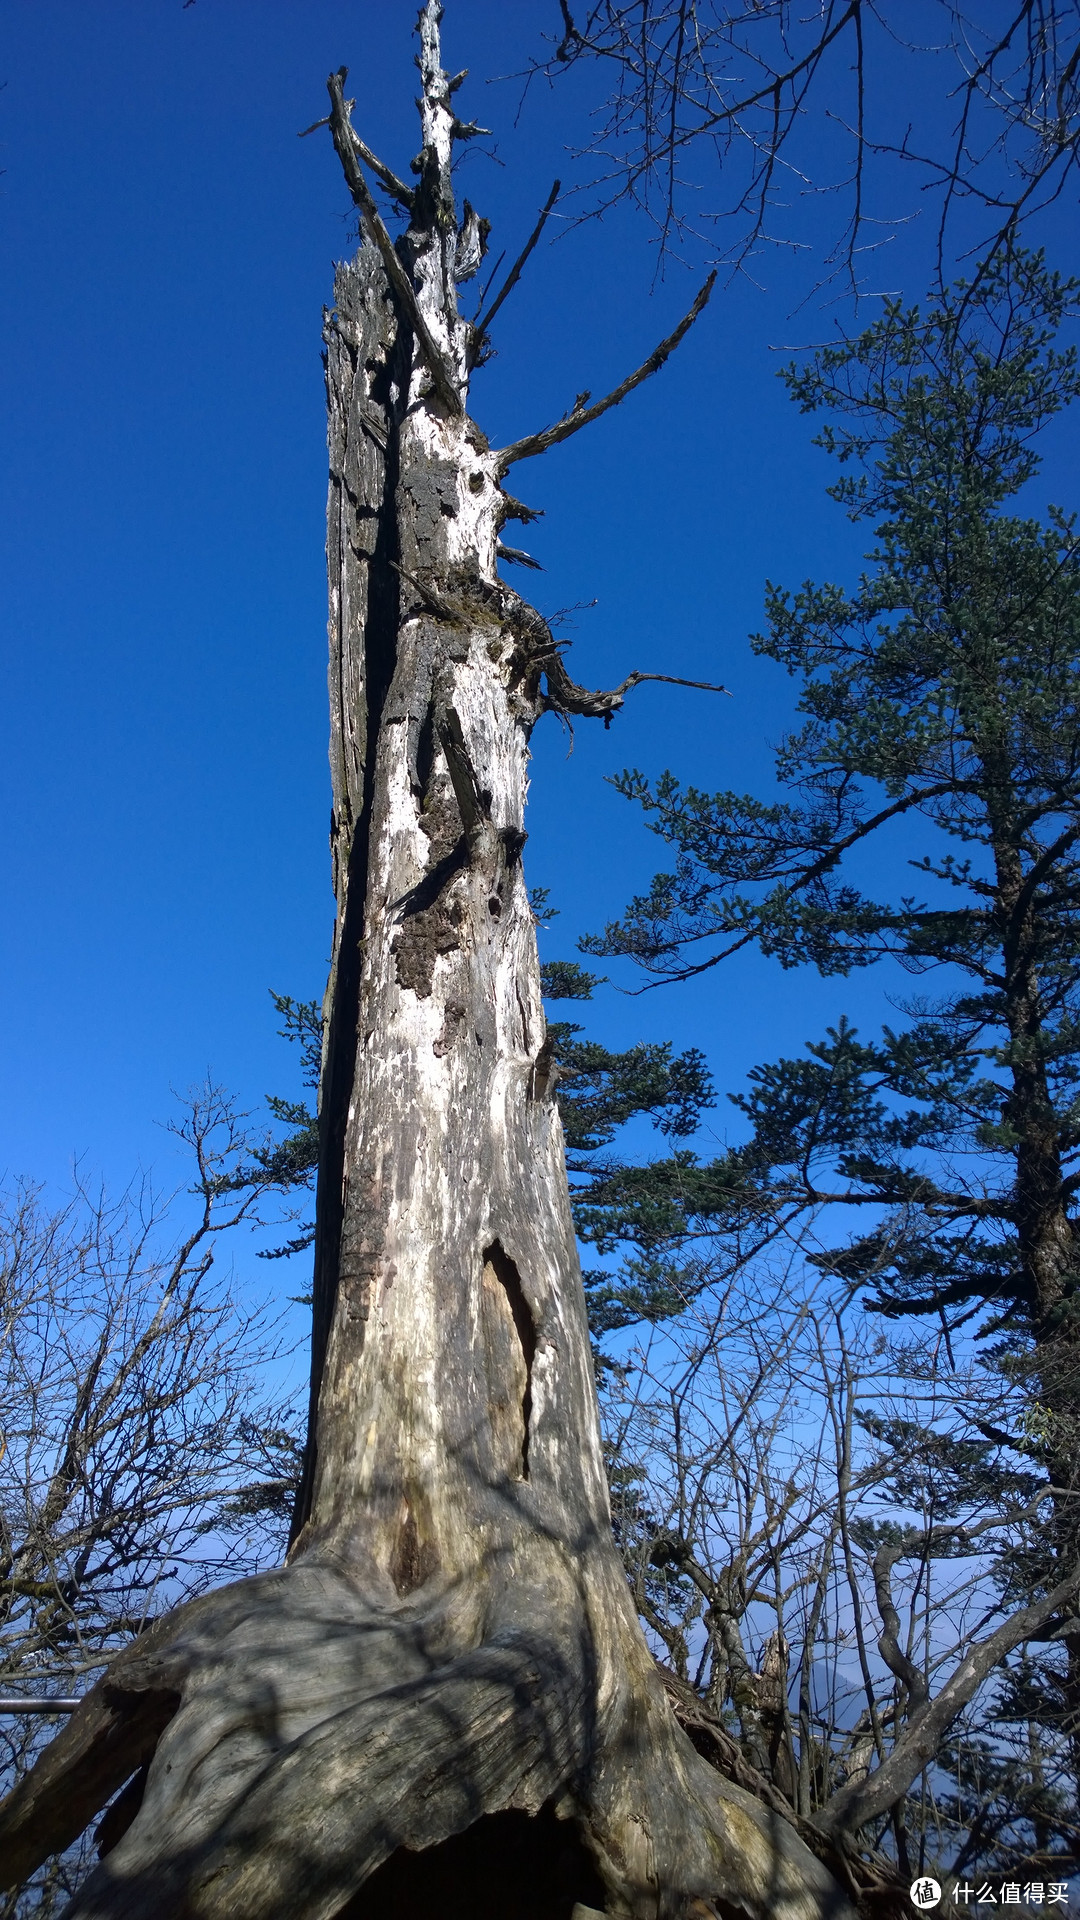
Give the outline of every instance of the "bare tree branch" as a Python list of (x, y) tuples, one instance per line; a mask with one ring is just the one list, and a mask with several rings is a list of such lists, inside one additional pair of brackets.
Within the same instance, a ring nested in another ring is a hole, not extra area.
[(431, 375), (437, 395), (450, 414), (460, 414), (464, 411), (462, 400), (447, 364), (420, 310), (412, 285), (379, 213), (357, 160), (359, 144), (351, 126), (348, 107), (342, 93), (348, 69), (342, 68), (328, 77), (327, 85), (332, 104), (330, 124), (333, 139), (349, 189), (383, 261), (388, 279)]
[[(939, 274), (947, 278), (946, 236), (955, 230), (961, 251), (982, 258), (1014, 239), (1022, 222), (1054, 201), (1080, 164), (1080, 18), (1073, 0), (1000, 0), (970, 9), (956, 0), (934, 0), (927, 31), (920, 35), (900, 1), (831, 0), (801, 17), (787, 5), (701, 4), (696, 0), (597, 0), (580, 14), (563, 5), (563, 35), (552, 57), (535, 67), (550, 77), (592, 60), (611, 85), (584, 153), (598, 164), (589, 192), (596, 212), (626, 196), (643, 209), (658, 229), (661, 252), (694, 223), (736, 222), (729, 259), (739, 265), (765, 243), (806, 245), (805, 235), (776, 229), (789, 198), (776, 190), (784, 171), (804, 191), (842, 195), (843, 227), (823, 252), (826, 267), (843, 271), (856, 291), (864, 279), (869, 226), (878, 245), (915, 211), (892, 212), (896, 189), (892, 158), (904, 160), (940, 197), (936, 248)], [(724, 168), (733, 184), (687, 217), (679, 164), (693, 153)], [(850, 167), (809, 177), (820, 150), (802, 136), (815, 124), (825, 132), (841, 129), (850, 142)], [(982, 204), (994, 218), (978, 237), (957, 226), (957, 209), (965, 199)], [(889, 113), (897, 104), (907, 120), (909, 100), (928, 131), (889, 125)], [(870, 186), (890, 210), (883, 216), (871, 202)], [(887, 163), (871, 182), (870, 160)]]
[(815, 1822), (828, 1837), (847, 1845), (864, 1826), (891, 1810), (934, 1759), (949, 1728), (999, 1662), (1017, 1646), (1030, 1639), (1075, 1595), (1080, 1579), (1078, 1567), (1044, 1599), (1012, 1615), (992, 1635), (968, 1648), (955, 1672), (879, 1766), (864, 1779), (843, 1787), (815, 1817)]
[(549, 428), (523, 438), (500, 451), (496, 457), (500, 476), (518, 461), (541, 454), (593, 422), (624, 399), (633, 390), (662, 367), (698, 317), (709, 299), (716, 277), (715, 270), (702, 287), (689, 311), (673, 332), (663, 340), (643, 364), (602, 400), (591, 406), (584, 404), (590, 396), (582, 395), (569, 414)]
[(364, 162), (380, 181), (387, 191), (402, 207), (411, 212), (415, 201), (415, 194), (386, 164), (381, 161), (353, 130), (352, 136), (357, 153)]
[(502, 287), (490, 306), (473, 324), (474, 328), (469, 353), (469, 366), (476, 365), (485, 337), (495, 316), (519, 280), (524, 267), (538, 242), (561, 189), (561, 181), (556, 179), (535, 226), (519, 256), (513, 265)]
[(653, 681), (731, 695), (729, 690), (721, 685), (648, 672), (633, 672), (615, 689), (589, 691), (571, 680), (557, 651), (553, 652), (544, 669), (548, 688), (548, 704), (554, 710), (608, 721), (621, 706), (626, 693), (638, 684)]

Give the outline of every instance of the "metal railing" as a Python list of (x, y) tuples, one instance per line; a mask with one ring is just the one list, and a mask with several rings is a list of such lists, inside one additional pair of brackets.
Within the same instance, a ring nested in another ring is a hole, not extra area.
[(38, 1696), (34, 1697), (5, 1697), (0, 1697), (0, 1715), (45, 1714), (68, 1714), (74, 1712), (80, 1704), (79, 1698)]

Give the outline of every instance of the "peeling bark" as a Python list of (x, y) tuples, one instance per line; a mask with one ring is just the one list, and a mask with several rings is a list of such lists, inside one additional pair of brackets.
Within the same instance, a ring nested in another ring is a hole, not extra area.
[[(591, 695), (571, 682), (544, 622), (496, 574), (499, 527), (520, 509), (500, 488), (509, 457), (491, 450), (465, 409), (473, 336), (456, 310), (455, 275), (471, 270), (481, 231), (469, 209), (459, 227), (450, 184), (451, 144), (461, 134), (439, 53), (437, 0), (420, 16), (423, 140), (417, 187), (408, 189), (351, 134), (341, 75), (331, 77), (331, 129), (366, 230), (357, 259), (339, 270), (327, 325), (332, 843), (337, 912), (321, 1092), (311, 1432), (294, 1542), (285, 1569), (199, 1599), (123, 1653), (0, 1814), (0, 1854), (9, 1883), (79, 1832), (131, 1774), (147, 1771), (102, 1828), (104, 1859), (67, 1911), (72, 1920), (290, 1920), (433, 1911), (448, 1855), (462, 1863), (461, 1912), (570, 1917), (573, 1906), (641, 1919), (740, 1912), (760, 1920), (839, 1920), (848, 1910), (835, 1883), (782, 1817), (710, 1769), (677, 1726), (641, 1632), (612, 1539), (586, 1324), (541, 1001), (534, 929), (521, 867), (530, 729), (550, 705), (610, 717), (626, 689)], [(548, 1835), (536, 1855), (564, 1860), (562, 1880), (511, 1873), (511, 1833)], [(374, 208), (360, 159), (412, 215), (395, 248)], [(565, 436), (561, 426), (518, 446), (531, 454)]]

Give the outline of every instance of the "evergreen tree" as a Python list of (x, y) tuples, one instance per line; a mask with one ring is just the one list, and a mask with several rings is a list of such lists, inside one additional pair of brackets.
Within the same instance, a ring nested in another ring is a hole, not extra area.
[[(580, 1211), (583, 1230), (606, 1249), (630, 1245), (630, 1270), (608, 1287), (627, 1314), (669, 1296), (688, 1236), (710, 1233), (730, 1266), (781, 1233), (850, 1213), (857, 1225), (843, 1243), (810, 1256), (890, 1317), (931, 1315), (947, 1345), (962, 1325), (986, 1339), (988, 1360), (1028, 1393), (1028, 1412), (1009, 1432), (991, 1431), (1040, 1476), (1049, 1502), (1044, 1554), (1025, 1567), (1029, 1593), (1048, 1590), (1075, 1561), (1080, 1464), (1080, 1257), (1077, 1250), (1080, 1126), (1080, 549), (1071, 517), (1053, 508), (1041, 521), (1011, 505), (1038, 473), (1037, 436), (1080, 390), (1075, 350), (1054, 345), (1079, 291), (1033, 256), (1012, 254), (921, 309), (890, 300), (872, 326), (783, 375), (800, 409), (828, 416), (818, 441), (843, 468), (830, 493), (855, 521), (872, 520), (877, 540), (856, 590), (808, 583), (795, 593), (769, 587), (767, 631), (752, 644), (797, 680), (803, 724), (779, 743), (775, 772), (786, 797), (769, 801), (626, 772), (617, 783), (674, 853), (668, 868), (586, 951), (631, 957), (657, 978), (683, 979), (752, 944), (782, 965), (842, 975), (890, 956), (923, 984), (897, 1024), (866, 1041), (844, 1020), (800, 1057), (759, 1067), (736, 1102), (749, 1122), (749, 1140), (706, 1167), (684, 1149), (655, 1166), (601, 1168)], [(1080, 1754), (1080, 1635), (1063, 1621), (1070, 1668), (1056, 1715)], [(914, 881), (871, 895), (860, 876), (890, 872), (899, 831)]]

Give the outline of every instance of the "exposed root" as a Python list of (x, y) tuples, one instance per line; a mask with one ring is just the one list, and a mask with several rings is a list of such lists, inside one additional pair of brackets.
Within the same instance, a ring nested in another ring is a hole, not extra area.
[(497, 1815), (552, 1813), (575, 1823), (597, 1871), (566, 1890), (567, 1899), (641, 1920), (684, 1920), (695, 1901), (754, 1920), (818, 1920), (845, 1912), (840, 1891), (784, 1824), (705, 1767), (673, 1724), (658, 1677), (642, 1692), (640, 1674), (613, 1688), (597, 1673), (588, 1606), (569, 1621), (558, 1603), (543, 1621), (542, 1580), (521, 1577), (534, 1627), (497, 1627), (477, 1645), (461, 1646), (461, 1596), (437, 1580), (415, 1595), (365, 1597), (344, 1568), (310, 1559), (193, 1603), (120, 1656), (0, 1815), (0, 1858), (8, 1885), (26, 1877), (46, 1854), (67, 1844), (148, 1760), (145, 1787), (111, 1809), (101, 1833), (108, 1851), (68, 1909), (66, 1920), (328, 1920), (344, 1910), (370, 1880), (376, 1905), (396, 1876), (438, 1877), (436, 1856), (416, 1868), (385, 1863), (446, 1845)]

